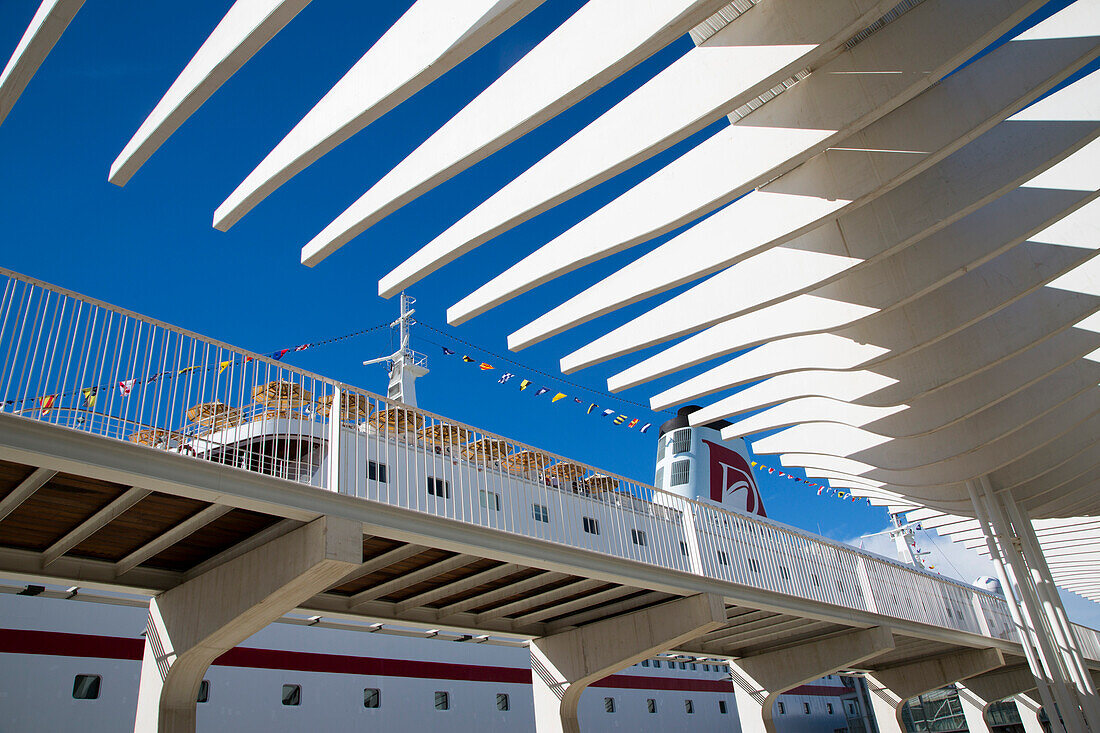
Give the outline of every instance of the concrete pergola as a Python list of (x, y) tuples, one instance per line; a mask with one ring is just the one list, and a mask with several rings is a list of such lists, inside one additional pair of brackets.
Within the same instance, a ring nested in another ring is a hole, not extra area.
[[(1100, 730), (1100, 705), (1052, 582), (1095, 598), (1096, 525), (1084, 518), (1100, 511), (1097, 439), (1100, 435), (1100, 270), (1093, 260), (1100, 241), (1100, 77), (1100, 0), (1082, 0), (1028, 22), (1045, 0), (653, 0), (589, 0), (303, 247), (302, 262), (312, 266), (391, 213), (544, 123), (687, 33), (696, 45), (383, 276), (378, 290), (390, 297), (491, 239), (688, 138), (724, 116), (730, 123), (637, 185), (481, 284), (447, 312), (457, 325), (574, 270), (682, 228), (680, 233), (510, 334), (509, 347), (519, 350), (648, 298), (650, 308), (561, 358), (566, 373), (665, 344), (617, 372), (608, 385), (618, 391), (683, 373), (682, 381), (652, 397), (655, 409), (701, 401), (693, 424), (732, 419), (728, 434), (757, 436), (753, 448), (882, 504), (921, 511), (994, 559), (1031, 671), (987, 686), (989, 695), (1035, 687), (1048, 712), (1058, 705), (1066, 733)], [(418, 0), (256, 167), (214, 213), (214, 226), (226, 231), (287, 180), (439, 77), (541, 4), (541, 0)], [(111, 166), (110, 181), (122, 186), (191, 114), (307, 4), (309, 0), (237, 0)], [(83, 0), (45, 0), (0, 78), (0, 123), (79, 8)], [(875, 681), (879, 700), (895, 711), (920, 681), (971, 676), (988, 660), (974, 659), (970, 675), (929, 668)], [(765, 694), (769, 688), (762, 666), (739, 667)], [(564, 670), (572, 657), (565, 644), (546, 665)]]

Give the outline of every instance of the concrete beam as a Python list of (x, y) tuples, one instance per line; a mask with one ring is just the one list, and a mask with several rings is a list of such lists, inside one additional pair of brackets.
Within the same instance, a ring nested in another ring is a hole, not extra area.
[(1006, 667), (990, 671), (967, 679), (965, 684), (975, 695), (989, 702), (1002, 700), (1036, 688), (1036, 682), (1029, 668), (1025, 665), (1015, 667)]
[(724, 602), (719, 595), (702, 594), (667, 602), (660, 605), (592, 623), (586, 626), (533, 640), (531, 644), (532, 678), (537, 733), (579, 733), (577, 706), (581, 694), (587, 686), (632, 664), (672, 648), (724, 625), (727, 620)]
[(362, 560), (362, 526), (357, 522), (335, 517), (323, 517), (230, 561), (151, 599), (139, 690), (135, 733), (194, 732), (196, 696), (203, 676), (209, 665), (222, 654), (337, 581)]
[(122, 575), (197, 531), (203, 527), (231, 511), (234, 507), (216, 504), (212, 504), (168, 530), (154, 539), (130, 553), (116, 563), (116, 574)]
[(901, 718), (902, 707), (909, 700), (919, 695), (1004, 666), (1003, 654), (997, 649), (977, 649), (877, 670), (867, 676), (872, 708), (881, 733), (902, 733), (906, 730)]
[(58, 472), (42, 468), (37, 468), (6, 495), (0, 502), (0, 522), (14, 511), (25, 501), (54, 476)]
[(48, 548), (43, 554), (43, 567), (53, 562), (142, 500), (152, 492), (146, 489), (132, 487), (94, 514)]
[(44, 0), (35, 14), (0, 77), (0, 124), (2, 124), (27, 85), (83, 4), (85, 0)]
[(884, 626), (870, 628), (736, 660), (730, 666), (743, 733), (775, 733), (776, 726), (772, 716), (776, 698), (785, 691), (857, 664), (894, 648), (892, 631)]

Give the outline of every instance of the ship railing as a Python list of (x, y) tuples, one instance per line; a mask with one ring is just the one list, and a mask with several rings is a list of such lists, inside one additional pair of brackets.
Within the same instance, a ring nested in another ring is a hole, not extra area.
[[(1004, 639), (1016, 638), (1003, 598), (942, 576), (766, 519), (689, 499), (424, 410), (416, 409), (282, 362), (283, 353), (259, 354), (0, 268), (0, 410), (6, 413), (225, 465), (476, 525), (843, 607)], [(1100, 636), (1082, 629), (1082, 647), (1091, 658), (1100, 658)]]

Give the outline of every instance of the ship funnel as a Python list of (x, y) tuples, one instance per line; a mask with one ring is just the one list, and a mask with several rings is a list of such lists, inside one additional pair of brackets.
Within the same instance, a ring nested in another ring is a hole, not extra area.
[(677, 416), (661, 425), (659, 433), (655, 485), (660, 489), (691, 499), (711, 502), (733, 510), (767, 517), (763, 502), (752, 471), (747, 448), (743, 439), (723, 439), (720, 431), (730, 423), (718, 421), (702, 426), (689, 426), (688, 415), (699, 408), (694, 405), (679, 409)]

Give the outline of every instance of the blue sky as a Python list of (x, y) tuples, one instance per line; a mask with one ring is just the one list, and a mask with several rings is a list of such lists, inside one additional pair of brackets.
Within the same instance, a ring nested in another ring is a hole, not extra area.
[[(313, 269), (298, 264), (301, 246), (584, 1), (550, 1), (436, 83), (294, 178), (225, 234), (210, 227), (214, 210), (258, 162), (401, 14), (409, 0), (313, 2), (207, 102), (122, 189), (107, 183), (108, 166), (231, 4), (230, 0), (205, 0), (195, 3), (86, 3), (0, 129), (0, 219), (3, 223), (2, 265), (249, 349), (267, 351), (339, 335), (392, 320), (398, 305), (376, 295), (379, 277), (691, 46), (686, 37), (539, 129), (394, 214)], [(413, 346), (430, 356), (432, 373), (417, 386), (425, 408), (642, 480), (651, 481), (655, 436), (615, 428), (606, 420), (587, 418), (572, 400), (535, 399), (456, 359), (443, 357), (438, 343), (501, 366), (497, 360), (419, 328)], [(543, 286), (456, 329), (445, 326), (445, 309), (471, 290), (700, 141), (716, 127), (507, 233), (413, 287), (419, 319), (472, 343), (503, 354), (507, 334), (667, 237)], [(886, 511), (822, 496), (792, 481), (764, 476), (760, 480), (769, 516), (840, 540), (879, 530), (887, 523)], [(383, 368), (362, 366), (361, 360), (389, 353), (390, 335), (382, 331), (333, 346), (287, 356), (287, 362), (376, 391), (385, 391)], [(531, 368), (558, 374), (557, 358), (648, 308), (643, 302), (511, 356)], [(540, 377), (530, 377), (547, 386), (658, 424), (669, 415), (651, 413), (624, 401), (645, 402), (671, 379), (609, 399)], [(0, 4), (0, 56), (8, 57), (38, 5), (37, 0), (7, 0)], [(600, 392), (607, 377), (628, 364), (617, 360), (568, 378)], [(508, 366), (521, 378), (530, 373)]]

